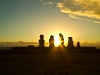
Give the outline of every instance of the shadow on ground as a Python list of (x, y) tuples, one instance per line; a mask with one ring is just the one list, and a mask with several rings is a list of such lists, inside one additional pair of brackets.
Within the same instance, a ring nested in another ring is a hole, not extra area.
[(53, 48), (48, 54), (44, 53), (46, 54), (37, 54), (39, 53), (35, 54), (0, 54), (0, 75), (12, 75), (10, 74), (17, 75), (98, 75), (100, 74), (99, 70), (100, 72), (100, 53), (72, 53), (64, 47), (59, 48), (57, 47)]

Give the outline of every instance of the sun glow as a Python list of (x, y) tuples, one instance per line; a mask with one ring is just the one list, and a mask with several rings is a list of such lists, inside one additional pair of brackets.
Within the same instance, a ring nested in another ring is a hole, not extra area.
[(54, 42), (55, 46), (59, 46), (60, 44), (60, 42), (59, 37), (56, 36), (54, 37), (55, 41)]

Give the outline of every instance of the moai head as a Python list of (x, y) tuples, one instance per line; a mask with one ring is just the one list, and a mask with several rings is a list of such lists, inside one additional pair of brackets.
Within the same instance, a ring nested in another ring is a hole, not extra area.
[(59, 36), (62, 37), (62, 35), (63, 34), (59, 33)]
[(59, 38), (60, 40), (64, 39), (62, 34), (60, 32), (59, 34)]
[(77, 42), (77, 44), (80, 44), (80, 42)]
[(68, 47), (74, 47), (72, 37), (68, 37)]
[(80, 47), (80, 42), (77, 42), (77, 47)]
[(40, 35), (39, 43), (39, 47), (44, 47), (45, 40), (44, 39), (44, 35)]
[(54, 36), (52, 35), (51, 34), (50, 39), (54, 39)]
[(40, 39), (43, 40), (44, 40), (44, 35), (40, 35)]
[(68, 37), (68, 40), (71, 41), (72, 41), (72, 37)]
[(54, 47), (54, 37), (55, 36), (51, 35), (49, 41), (49, 45), (50, 43), (49, 47), (52, 48)]
[(64, 39), (62, 34), (60, 32), (59, 34), (60, 44), (63, 45), (64, 45)]
[(53, 44), (54, 42), (54, 37), (55, 36), (51, 35), (49, 41), (50, 44)]

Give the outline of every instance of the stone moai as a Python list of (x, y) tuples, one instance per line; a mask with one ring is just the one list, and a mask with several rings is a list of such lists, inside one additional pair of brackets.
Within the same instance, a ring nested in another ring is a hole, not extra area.
[(44, 35), (40, 35), (39, 43), (39, 47), (44, 47), (45, 40), (44, 39)]
[(80, 42), (77, 42), (77, 47), (80, 47)]
[(54, 37), (55, 36), (51, 35), (49, 41), (49, 45), (50, 43), (49, 47), (54, 47)]
[(60, 41), (60, 44), (63, 45), (64, 45), (64, 38), (62, 34), (60, 32), (59, 35), (60, 39), (59, 37)]
[(73, 45), (73, 41), (72, 37), (68, 37), (68, 47), (75, 47)]

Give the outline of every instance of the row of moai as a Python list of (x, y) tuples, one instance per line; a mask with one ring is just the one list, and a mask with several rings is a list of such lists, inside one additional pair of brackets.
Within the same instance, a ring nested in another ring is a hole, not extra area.
[[(45, 46), (44, 43), (45, 45), (44, 35), (40, 35), (39, 43), (39, 47), (44, 47)], [(49, 41), (49, 47), (54, 47), (54, 37), (55, 36), (51, 35)], [(64, 47), (64, 38), (62, 34), (60, 32), (59, 35), (60, 45), (58, 46), (63, 45)], [(72, 37), (68, 37), (68, 47), (74, 47), (73, 42), (73, 41)], [(80, 43), (78, 41), (77, 43), (77, 47), (80, 47)]]

